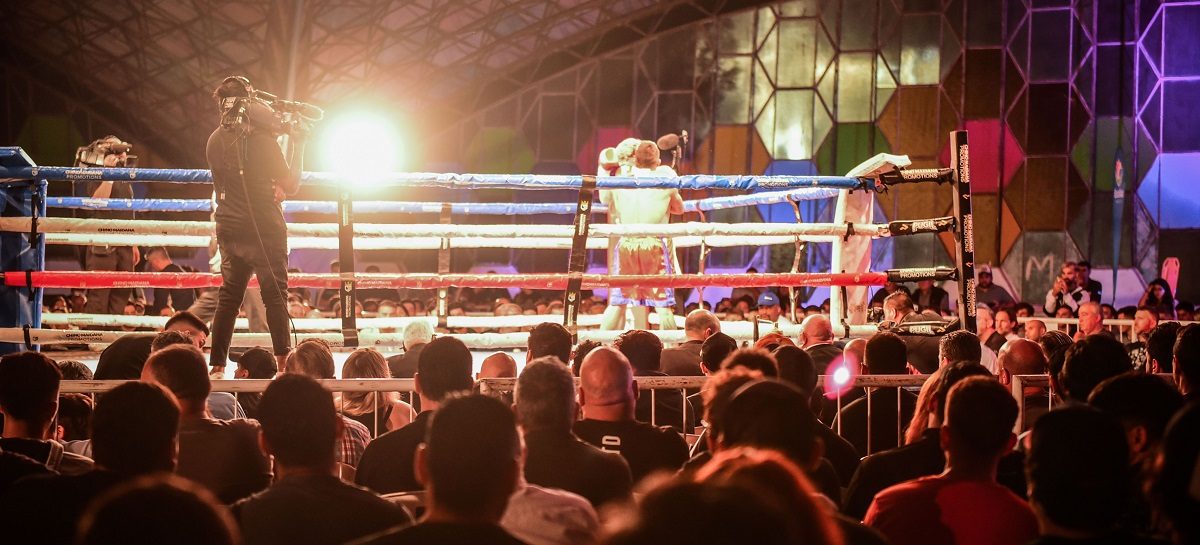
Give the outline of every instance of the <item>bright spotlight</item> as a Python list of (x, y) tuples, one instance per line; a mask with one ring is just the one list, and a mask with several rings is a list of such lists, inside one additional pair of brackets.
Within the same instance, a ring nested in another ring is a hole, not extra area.
[(396, 128), (385, 116), (364, 112), (355, 112), (341, 115), (327, 121), (323, 131), (320, 145), (322, 164), (324, 168), (349, 176), (352, 183), (382, 177), (394, 171), (403, 163), (402, 150), (402, 139)]
[(842, 357), (836, 357), (829, 365), (826, 370), (826, 374), (828, 378), (825, 384), (825, 396), (831, 400), (846, 394), (853, 386), (855, 379), (856, 371), (856, 367), (853, 362), (844, 360)]
[(850, 379), (850, 373), (848, 369), (843, 366), (839, 366), (835, 371), (833, 377), (833, 381), (839, 386), (845, 385)]

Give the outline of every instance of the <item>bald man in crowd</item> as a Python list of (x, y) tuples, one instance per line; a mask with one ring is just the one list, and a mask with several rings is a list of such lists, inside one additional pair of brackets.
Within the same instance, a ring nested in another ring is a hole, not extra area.
[(697, 309), (687, 315), (684, 328), (687, 341), (675, 347), (663, 349), (660, 359), (660, 368), (662, 372), (672, 376), (703, 376), (703, 372), (700, 366), (700, 354), (704, 341), (712, 335), (721, 331), (721, 325), (719, 319), (710, 311), (703, 309)]
[(581, 439), (603, 450), (620, 453), (629, 464), (634, 482), (655, 471), (661, 470), (673, 473), (683, 466), (689, 456), (687, 446), (682, 437), (668, 426), (658, 427), (635, 420), (635, 410), (638, 391), (632, 368), (627, 358), (619, 351), (609, 347), (599, 347), (585, 357), (581, 366), (578, 397), (584, 418), (574, 424), (573, 432)]
[(504, 352), (496, 352), (484, 359), (479, 372), (476, 376), (477, 380), (488, 378), (515, 378), (517, 374), (516, 362), (512, 356)]
[(1036, 343), (1040, 341), (1040, 340), (1047, 330), (1045, 323), (1041, 320), (1037, 319), (1028, 320), (1024, 325), (1024, 338)]
[[(997, 365), (1000, 383), (1011, 389), (1013, 375), (1045, 375), (1048, 369), (1048, 361), (1039, 344), (1027, 339), (1014, 339), (1006, 343), (997, 357)], [(1031, 429), (1035, 421), (1049, 410), (1049, 395), (1045, 387), (1027, 386), (1024, 390), (1023, 429)]]
[(833, 342), (833, 331), (831, 322), (825, 315), (815, 314), (807, 317), (801, 322), (800, 345), (810, 356), (818, 373), (823, 373), (832, 361), (842, 355), (842, 351)]

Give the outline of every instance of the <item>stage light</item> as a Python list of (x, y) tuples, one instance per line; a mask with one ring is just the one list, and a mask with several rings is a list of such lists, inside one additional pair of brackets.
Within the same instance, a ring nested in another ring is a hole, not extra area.
[(826, 370), (825, 396), (830, 399), (834, 399), (847, 393), (853, 386), (857, 372), (857, 366), (853, 362), (844, 360), (842, 357), (836, 357), (829, 365)]
[(850, 373), (848, 369), (843, 366), (839, 366), (835, 371), (833, 375), (833, 380), (836, 385), (841, 386), (846, 384), (850, 379)]
[(398, 169), (404, 163), (402, 139), (398, 130), (385, 116), (367, 112), (348, 112), (327, 121), (321, 132), (320, 148), (322, 168), (347, 175), (349, 182), (354, 183), (381, 177)]

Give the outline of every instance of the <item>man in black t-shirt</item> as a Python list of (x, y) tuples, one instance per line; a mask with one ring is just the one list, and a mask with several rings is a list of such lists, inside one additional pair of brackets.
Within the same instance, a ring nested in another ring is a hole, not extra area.
[(275, 138), (285, 130), (280, 124), (269, 106), (254, 98), (255, 92), (247, 79), (240, 77), (225, 78), (213, 94), (222, 113), (221, 125), (209, 137), (206, 152), (216, 192), (217, 207), (214, 216), (218, 245), (222, 258), (221, 269), (223, 280), (212, 325), (212, 347), (210, 362), (214, 373), (223, 373), (236, 318), (251, 276), (258, 277), (274, 352), (281, 369), (290, 349), (289, 318), (286, 306), (287, 271), (287, 229), (281, 206), (283, 198), (296, 192), (299, 186), (306, 132), (296, 124), (290, 126), (293, 145), (290, 167)]
[(584, 358), (580, 371), (579, 401), (584, 418), (574, 424), (574, 432), (580, 439), (603, 450), (620, 453), (629, 464), (634, 483), (658, 469), (674, 473), (686, 462), (688, 455), (687, 446), (681, 436), (669, 427), (657, 427), (634, 420), (634, 413), (637, 395), (637, 388), (629, 361), (617, 350), (605, 346), (594, 350)]

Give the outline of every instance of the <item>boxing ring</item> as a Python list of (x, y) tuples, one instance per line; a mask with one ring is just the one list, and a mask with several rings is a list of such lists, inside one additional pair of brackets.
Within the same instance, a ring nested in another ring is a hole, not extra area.
[[(831, 287), (831, 321), (840, 337), (866, 336), (879, 329), (866, 321), (867, 288), (890, 282), (958, 279), (958, 325), (975, 330), (974, 251), (966, 132), (951, 132), (953, 163), (948, 169), (882, 169), (908, 166), (905, 156), (877, 156), (844, 176), (735, 176), (621, 177), (400, 173), (373, 178), (372, 185), (453, 189), (574, 190), (580, 195), (575, 203), (475, 203), (354, 201), (351, 181), (331, 173), (305, 172), (301, 185), (336, 186), (339, 201), (284, 201), (283, 212), (337, 214), (337, 223), (288, 223), (289, 249), (337, 249), (343, 274), (289, 274), (288, 288), (338, 289), (342, 309), (339, 317), (293, 319), (293, 334), (324, 339), (335, 347), (402, 346), (402, 333), (390, 333), (420, 319), (443, 329), (491, 329), (527, 327), (548, 321), (559, 321), (581, 340), (613, 341), (622, 331), (593, 330), (600, 316), (579, 316), (580, 291), (595, 288), (647, 287), (681, 288), (732, 287), (782, 287), (791, 290), (794, 312), (796, 287)], [(215, 227), (209, 221), (186, 221), (83, 219), (47, 216), (48, 209), (190, 212), (210, 211), (213, 203), (205, 199), (101, 199), (47, 196), (50, 181), (110, 180), (147, 183), (212, 184), (207, 170), (40, 167), (19, 148), (0, 148), (0, 188), (5, 198), (0, 220), (0, 261), (4, 280), (0, 290), (0, 353), (53, 344), (106, 344), (129, 332), (87, 329), (94, 327), (162, 327), (166, 317), (41, 313), (43, 289), (144, 288), (207, 288), (220, 286), (220, 274), (45, 270), (46, 245), (208, 247)], [(593, 224), (593, 216), (607, 211), (593, 199), (598, 190), (627, 188), (717, 189), (743, 191), (747, 194), (685, 201), (685, 212), (697, 213), (702, 221), (665, 224)], [(675, 248), (700, 248), (698, 274), (645, 275), (587, 274), (587, 251), (608, 249), (612, 239), (627, 236), (669, 238)], [(704, 271), (709, 248), (802, 244), (832, 244), (832, 264), (828, 272), (800, 271), (799, 250), (790, 272), (753, 274), (709, 274)], [(453, 287), (564, 290), (563, 315), (453, 316), (448, 313), (448, 290)], [(551, 274), (450, 274), (450, 250), (470, 248), (568, 249), (564, 272)], [(954, 236), (957, 256), (953, 266), (869, 272), (871, 239), (944, 232)], [(954, 216), (871, 223), (874, 193), (906, 182), (949, 184), (955, 196)], [(433, 289), (437, 294), (436, 313), (426, 317), (360, 318), (354, 313), (357, 289)], [(438, 251), (438, 273), (368, 274), (353, 272), (354, 250), (425, 249)], [(713, 223), (705, 221), (707, 212), (749, 206), (790, 203), (796, 212), (796, 223)], [(572, 225), (457, 224), (452, 216), (560, 214), (574, 217)], [(528, 333), (450, 333), (478, 350), (524, 348)], [(354, 213), (439, 214), (437, 224), (354, 223)], [(837, 199), (832, 223), (801, 222), (798, 203), (816, 199)], [(742, 341), (757, 338), (758, 322), (724, 322), (721, 330)], [(233, 347), (271, 345), (268, 333), (234, 334)], [(686, 340), (682, 330), (654, 330), (666, 343)], [(784, 335), (797, 336), (799, 326), (783, 326)], [(911, 330), (938, 332), (937, 324)]]

